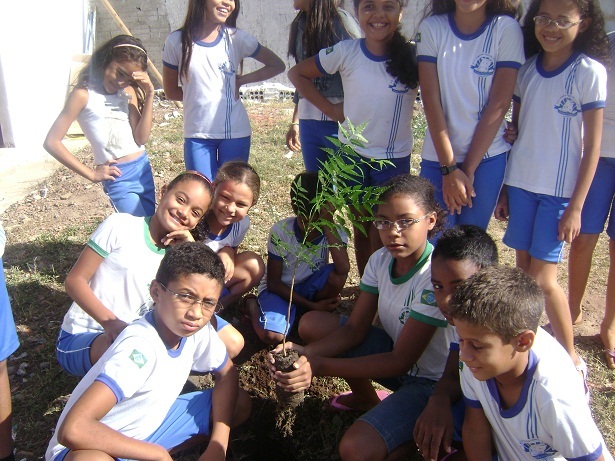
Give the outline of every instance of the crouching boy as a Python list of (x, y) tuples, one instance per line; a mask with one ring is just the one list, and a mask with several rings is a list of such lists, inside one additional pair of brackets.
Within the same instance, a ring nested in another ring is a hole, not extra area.
[[(217, 255), (203, 244), (191, 242), (178, 245), (167, 250), (149, 290), (155, 303), (154, 310), (128, 326), (77, 386), (62, 413), (46, 454), (46, 460), (110, 460), (114, 459), (171, 460), (169, 451), (175, 447), (209, 439), (208, 447), (200, 459), (225, 459), (230, 427), (245, 421), (250, 414), (250, 401), (246, 392), (239, 389), (237, 372), (227, 356), (226, 349), (209, 321), (219, 305), (218, 300), (224, 281), (225, 270)], [(179, 395), (191, 370), (214, 373), (215, 388)]]
[(453, 295), (449, 310), (460, 338), (461, 381), (466, 407), (462, 434), (464, 449), (468, 460), (492, 460), (492, 439), (500, 461), (515, 461), (540, 459), (559, 460), (569, 459), (613, 461), (593, 420), (578, 373), (558, 342), (538, 327), (544, 307), (544, 295), (534, 280), (516, 268), (490, 267), (479, 272), (460, 284)]

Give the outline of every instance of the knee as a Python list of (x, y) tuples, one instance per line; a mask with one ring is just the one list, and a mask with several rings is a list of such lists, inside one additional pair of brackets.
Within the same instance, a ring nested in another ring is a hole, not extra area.
[(238, 331), (234, 328), (229, 328), (230, 325), (222, 330), (228, 330), (222, 339), (227, 349), (228, 354), (230, 359), (234, 359), (240, 353), (243, 348), (245, 343), (243, 335)]
[(339, 452), (340, 458), (344, 461), (373, 461), (386, 459), (385, 458), (387, 454), (386, 450), (382, 453), (378, 453), (377, 448), (366, 442), (366, 439), (367, 434), (362, 434), (361, 431), (354, 430), (355, 423), (344, 435), (341, 440), (339, 446)]
[(231, 426), (234, 428), (246, 422), (250, 416), (252, 407), (252, 403), (251, 399), (249, 395), (244, 389), (240, 388), (238, 394), (235, 409)]
[(276, 345), (282, 342), (284, 338), (283, 334), (263, 329), (257, 330), (257, 334), (260, 340), (265, 343), (269, 345)]

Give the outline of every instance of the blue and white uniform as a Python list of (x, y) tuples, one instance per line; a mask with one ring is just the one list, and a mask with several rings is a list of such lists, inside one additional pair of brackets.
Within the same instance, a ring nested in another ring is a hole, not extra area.
[(559, 343), (540, 327), (537, 332), (535, 346), (530, 350), (525, 382), (518, 401), (509, 408), (502, 408), (495, 377), (484, 381), (477, 380), (467, 366), (463, 366), (461, 372), (461, 383), (465, 401), (469, 407), (482, 409), (490, 423), (499, 461), (565, 460), (570, 459), (592, 461), (603, 455), (606, 461), (612, 461), (603, 439), (592, 418), (577, 371), (569, 357)]
[(243, 219), (228, 226), (221, 235), (209, 234), (206, 242), (206, 245), (216, 253), (225, 247), (230, 247), (234, 249), (238, 248), (245, 236), (250, 226), (250, 218), (246, 215)]
[[(240, 98), (235, 98), (237, 72), (243, 59), (256, 56), (262, 48), (257, 39), (243, 30), (222, 26), (217, 39), (210, 43), (197, 41), (192, 44), (192, 55), (186, 79), (179, 78), (183, 93), (184, 115), (185, 160), (187, 169), (196, 169), (213, 180), (219, 166), (226, 161), (237, 159), (248, 161), (251, 129), (247, 113)], [(162, 52), (163, 65), (180, 73), (182, 53), (181, 30), (173, 31), (167, 38)]]
[(94, 165), (101, 165), (111, 161), (116, 161), (126, 156), (137, 153), (142, 152), (141, 156), (128, 162), (121, 162), (116, 164), (122, 174), (113, 180), (107, 180), (102, 182), (104, 192), (109, 196), (112, 205), (116, 211), (141, 216), (148, 216), (153, 215), (155, 208), (155, 189), (151, 167), (143, 145), (139, 145), (135, 142), (129, 118), (129, 106), (130, 96), (123, 89), (114, 94), (102, 94), (88, 87), (88, 101), (76, 118), (84, 134), (91, 145), (94, 155)]
[[(329, 48), (320, 51), (316, 58), (318, 69), (324, 74), (340, 73), (344, 88), (344, 108), (345, 120), (342, 126), (347, 127), (348, 121), (357, 126), (365, 122), (368, 124), (362, 134), (368, 141), (365, 147), (353, 146), (361, 156), (376, 159), (389, 159), (407, 157), (411, 154), (413, 139), (411, 123), (412, 119), (413, 105), (418, 89), (412, 89), (400, 82), (386, 71), (386, 62), (389, 56), (376, 56), (369, 52), (363, 39), (342, 41)], [(342, 142), (348, 142), (340, 131), (339, 138)]]
[(582, 128), (584, 111), (603, 108), (606, 100), (606, 69), (599, 63), (581, 53), (574, 52), (558, 69), (549, 72), (543, 68), (541, 53), (529, 59), (520, 70), (513, 98), (520, 105), (518, 121), (519, 135), (511, 151), (504, 181), (508, 186), (509, 223), (503, 239), (505, 244), (517, 250), (526, 251), (534, 258), (549, 262), (558, 262), (562, 258), (564, 243), (558, 239), (558, 225), (575, 187), (583, 152)]
[[(416, 37), (418, 62), (435, 63), (439, 78), (440, 96), (451, 145), (457, 164), (462, 165), (475, 135), (475, 131), (488, 103), (496, 71), (502, 68), (519, 69), (524, 61), (522, 32), (519, 25), (513, 18), (506, 16), (489, 16), (473, 34), (463, 34), (455, 23), (453, 13), (428, 17), (420, 25)], [(475, 173), (474, 186), (477, 192), (472, 208), (463, 207), (461, 215), (449, 216), (448, 224), (473, 224), (486, 229), (496, 203), (503, 178), (506, 162), (505, 154), (510, 148), (503, 138), (505, 125), (503, 121)], [(442, 207), (446, 209), (442, 194), (442, 179), (439, 160), (429, 130), (427, 130), (422, 151), (421, 174), (432, 182), (436, 189), (436, 197)]]
[[(303, 239), (302, 233), (298, 226), (296, 217), (288, 217), (275, 224), (270, 231), (267, 248), (269, 260), (279, 260), (282, 264), (281, 282), (290, 286), (295, 272), (294, 292), (310, 300), (324, 287), (330, 273), (333, 269), (333, 264), (329, 264), (329, 245), (324, 233), (312, 240), (309, 246), (302, 243)], [(286, 320), (289, 301), (267, 290), (267, 266), (258, 288), (258, 298), (261, 314), (259, 318), (259, 322), (263, 329), (274, 332), (284, 334), (286, 330)], [(289, 328), (293, 325), (296, 315), (296, 307), (293, 303), (289, 323)], [(347, 236), (342, 232), (340, 236), (343, 244), (347, 245)]]
[(408, 319), (410, 319), (436, 327), (436, 332), (416, 362), (405, 376), (377, 379), (376, 381), (395, 392), (365, 414), (359, 418), (373, 427), (383, 439), (389, 452), (411, 440), (415, 422), (424, 409), (444, 369), (448, 355), (448, 339), (454, 327), (449, 325), (436, 305), (431, 278), (431, 255), (433, 247), (428, 243), (418, 262), (413, 269), (399, 277), (393, 277), (392, 272), (395, 261), (388, 250), (384, 248), (377, 251), (370, 257), (360, 284), (360, 289), (365, 292), (378, 295), (378, 316), (382, 324), (382, 328), (372, 326), (362, 344), (344, 354), (343, 357), (356, 357), (391, 352)]
[[(225, 346), (209, 323), (192, 336), (181, 339), (179, 347), (175, 350), (167, 348), (157, 332), (153, 314), (149, 314), (126, 327), (111, 346), (80, 382), (72, 393), (59, 419), (57, 427), (61, 425), (64, 419), (75, 403), (95, 381), (103, 383), (115, 394), (117, 403), (100, 421), (112, 429), (130, 438), (156, 443), (168, 449), (178, 445), (194, 434), (209, 434), (209, 417), (211, 409), (211, 389), (179, 396), (191, 370), (202, 372), (214, 372), (222, 368), (228, 360)], [(62, 460), (69, 450), (58, 443), (56, 432), (50, 442), (45, 456), (45, 460)]]
[(608, 71), (607, 90), (607, 97), (603, 115), (603, 126), (600, 158), (593, 181), (585, 201), (592, 206), (583, 206), (581, 229), (581, 233), (596, 234), (601, 233), (608, 218), (607, 234), (611, 239), (615, 239), (615, 215), (613, 208), (615, 193), (615, 31), (608, 34), (610, 48), (611, 64)]

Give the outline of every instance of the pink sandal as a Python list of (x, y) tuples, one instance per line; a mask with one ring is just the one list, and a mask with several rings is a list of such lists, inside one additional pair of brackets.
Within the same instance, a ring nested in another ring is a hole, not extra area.
[[(337, 396), (333, 397), (329, 403), (329, 405), (333, 410), (340, 411), (360, 411), (342, 404), (337, 400), (342, 396), (351, 395), (353, 392), (349, 391), (337, 395)], [(390, 395), (390, 392), (385, 390), (377, 390), (376, 393), (381, 401)]]

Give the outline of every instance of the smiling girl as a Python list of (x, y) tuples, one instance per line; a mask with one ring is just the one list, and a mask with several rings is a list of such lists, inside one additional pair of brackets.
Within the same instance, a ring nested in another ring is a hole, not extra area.
[[(211, 180), (215, 178), (217, 170), (224, 162), (236, 159), (248, 162), (250, 147), (251, 129), (247, 113), (239, 96), (239, 90), (242, 85), (266, 80), (284, 71), (286, 65), (273, 52), (259, 43), (255, 37), (235, 27), (240, 5), (238, 0), (190, 0), (185, 20), (181, 29), (173, 32), (167, 37), (163, 52), (163, 84), (166, 97), (173, 100), (184, 101), (184, 156), (187, 169), (199, 171)], [(265, 65), (254, 71), (240, 76), (241, 61), (248, 56)]]
[[(128, 35), (120, 35), (100, 46), (93, 54), (89, 62), (80, 73), (62, 111), (52, 126), (44, 142), (45, 149), (61, 163), (78, 174), (95, 183), (102, 182), (103, 188), (115, 210), (137, 216), (151, 216), (155, 211), (155, 188), (150, 164), (144, 146), (150, 135), (152, 123), (154, 88), (147, 74), (147, 54), (140, 40)], [(94, 168), (85, 165), (66, 148), (62, 141), (75, 119), (79, 123), (92, 148), (94, 155)]]
[[(393, 176), (409, 172), (413, 138), (411, 122), (414, 102), (417, 93), (418, 75), (412, 47), (400, 32), (400, 23), (403, 10), (407, 2), (403, 0), (354, 0), (356, 15), (365, 38), (342, 41), (297, 64), (289, 71), (288, 76), (301, 95), (328, 117), (347, 128), (349, 122), (356, 126), (367, 122), (362, 134), (367, 140), (364, 146), (352, 146), (365, 159), (388, 160), (388, 164), (381, 169), (365, 163), (355, 164), (364, 179), (359, 186), (378, 186)], [(362, 274), (369, 257), (379, 245), (374, 231), (366, 235), (354, 228), (354, 241), (358, 270)], [(315, 86), (313, 79), (340, 72), (344, 90), (344, 102), (329, 101)], [(337, 134), (341, 142), (348, 142), (341, 131)]]
[(566, 295), (557, 279), (557, 263), (562, 260), (564, 245), (578, 236), (581, 226), (581, 212), (599, 159), (603, 111), (606, 98), (606, 68), (596, 60), (608, 57), (608, 44), (598, 0), (533, 0), (528, 9), (524, 26), (525, 47), (528, 60), (520, 70), (514, 94), (512, 122), (518, 129), (518, 137), (511, 151), (502, 192), (495, 212), (496, 218), (509, 221), (503, 242), (516, 251), (516, 265), (533, 276), (545, 294), (545, 308), (554, 334), (583, 373), (584, 365), (574, 350), (572, 322)]
[(189, 231), (194, 228), (208, 210), (212, 199), (212, 186), (206, 178), (195, 172), (185, 172), (178, 176), (162, 189), (161, 199), (154, 215), (150, 217), (136, 217), (123, 213), (115, 213), (102, 222), (91, 237), (65, 281), (66, 292), (74, 301), (64, 318), (56, 346), (57, 357), (60, 365), (72, 375), (83, 376), (92, 366), (126, 326), (151, 308), (149, 286), (168, 246), (185, 241), (194, 241)]

